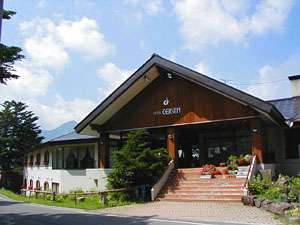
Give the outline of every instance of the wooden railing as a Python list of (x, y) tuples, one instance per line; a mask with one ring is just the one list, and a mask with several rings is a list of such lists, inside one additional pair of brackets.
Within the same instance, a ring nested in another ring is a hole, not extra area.
[(174, 160), (171, 160), (168, 165), (164, 173), (157, 183), (151, 188), (151, 200), (154, 201), (157, 196), (167, 181), (170, 174), (174, 168), (175, 162), (174, 164)]
[(256, 155), (253, 155), (249, 169), (247, 176), (247, 178), (244, 185), (244, 196), (247, 196), (249, 193), (249, 184), (256, 171), (256, 163), (257, 165)]
[(71, 193), (59, 194), (55, 192), (48, 191), (34, 190), (25, 189), (21, 189), (21, 194), (24, 194), (26, 197), (26, 193), (29, 193), (29, 197), (33, 197), (34, 196), (36, 198), (40, 197), (42, 195), (45, 200), (46, 198), (46, 196), (49, 195), (51, 196), (51, 200), (54, 201), (55, 201), (57, 196), (63, 196), (61, 195), (68, 196), (74, 196), (74, 200), (75, 204), (77, 204), (83, 196), (92, 196), (94, 195), (99, 196), (100, 200), (103, 204), (107, 204), (108, 200), (107, 201), (107, 197), (109, 193), (128, 192), (134, 190), (132, 189), (120, 188), (122, 189), (115, 189), (97, 192), (77, 192), (75, 191)]

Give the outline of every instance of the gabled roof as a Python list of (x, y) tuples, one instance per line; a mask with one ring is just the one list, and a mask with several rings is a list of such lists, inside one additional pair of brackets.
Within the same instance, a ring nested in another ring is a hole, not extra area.
[(60, 136), (52, 139), (47, 142), (50, 143), (56, 143), (61, 142), (74, 141), (87, 140), (85, 141), (90, 140), (92, 140), (90, 141), (97, 139), (97, 137), (88, 135), (85, 135), (79, 134), (74, 131), (75, 132), (71, 132), (67, 134), (63, 135)]
[(99, 140), (98, 139), (97, 137), (88, 135), (83, 135), (79, 134), (74, 131), (57, 137), (47, 141), (34, 148), (29, 150), (28, 152), (30, 152), (47, 147), (57, 145), (75, 144), (90, 143), (94, 143)]
[(269, 102), (272, 104), (282, 113), (286, 120), (288, 120), (292, 122), (300, 122), (300, 96), (295, 96), (295, 97), (280, 99), (270, 100)]
[(74, 128), (79, 133), (90, 124), (108, 107), (119, 97), (123, 94), (148, 71), (151, 67), (155, 66), (162, 69), (188, 80), (232, 99), (250, 107), (260, 112), (267, 116), (275, 122), (279, 124), (284, 124), (284, 118), (281, 114), (276, 107), (269, 103), (251, 95), (218, 81), (203, 74), (197, 72), (181, 65), (168, 60), (154, 53), (149, 60), (148, 60), (136, 71), (123, 83), (114, 91), (103, 101)]

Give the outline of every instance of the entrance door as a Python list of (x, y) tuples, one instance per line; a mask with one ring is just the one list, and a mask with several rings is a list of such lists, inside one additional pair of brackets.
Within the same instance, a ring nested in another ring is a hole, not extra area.
[(201, 153), (201, 149), (199, 139), (197, 132), (195, 132), (187, 130), (181, 130), (178, 136), (177, 143), (177, 147), (178, 167), (183, 168), (195, 167), (199, 167), (201, 163), (201, 158), (202, 154)]

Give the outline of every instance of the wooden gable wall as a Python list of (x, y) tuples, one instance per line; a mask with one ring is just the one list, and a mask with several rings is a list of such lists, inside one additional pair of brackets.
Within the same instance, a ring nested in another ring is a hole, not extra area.
[[(184, 79), (173, 75), (172, 80), (166, 76), (160, 76), (155, 80), (124, 107), (105, 123), (102, 127), (105, 130), (121, 130), (176, 125), (191, 123), (196, 123), (205, 122), (256, 116), (257, 114), (254, 110), (222, 95)], [(180, 108), (180, 114), (167, 115), (157, 114), (166, 108)], [(169, 101), (169, 105), (164, 105), (163, 102), (167, 97)]]

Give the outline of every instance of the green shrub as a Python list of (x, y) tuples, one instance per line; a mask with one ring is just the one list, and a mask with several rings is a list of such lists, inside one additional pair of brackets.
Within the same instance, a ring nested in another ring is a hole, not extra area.
[(166, 149), (162, 148), (152, 149), (149, 144), (149, 135), (146, 131), (142, 130), (136, 130), (128, 133), (128, 137), (127, 142), (120, 150), (113, 153), (113, 165), (112, 172), (108, 176), (108, 188), (112, 189), (119, 188), (128, 188), (140, 185), (147, 184), (153, 184), (160, 178), (169, 162), (170, 158), (167, 153)]
[(267, 177), (262, 177), (261, 174), (257, 174), (257, 175), (253, 177), (249, 185), (249, 190), (251, 194), (256, 195), (262, 195), (269, 187), (273, 185), (271, 178)]
[(128, 193), (122, 192), (116, 192), (114, 193), (109, 193), (107, 197), (107, 198), (110, 203), (115, 202), (125, 202), (130, 201), (130, 197)]
[(263, 192), (261, 196), (262, 198), (274, 201), (281, 201), (283, 197), (283, 192), (281, 188), (277, 187), (271, 187), (267, 189), (266, 188), (265, 192)]

